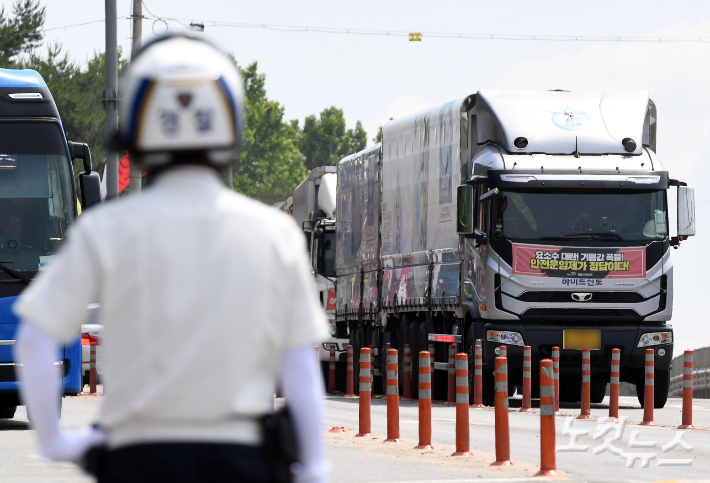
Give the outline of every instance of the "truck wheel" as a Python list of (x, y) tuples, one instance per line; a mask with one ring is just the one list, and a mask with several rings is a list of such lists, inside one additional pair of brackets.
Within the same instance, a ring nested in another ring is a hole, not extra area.
[[(654, 372), (654, 407), (659, 409), (664, 407), (667, 401), (670, 382), (670, 371), (666, 370), (659, 370)], [(637, 397), (642, 408), (644, 407), (645, 382), (642, 378), (642, 382), (636, 384)]]
[(14, 417), (17, 407), (18, 406), (0, 406), (0, 419), (11, 419)]
[[(399, 325), (397, 338), (398, 342), (397, 348), (398, 350), (398, 360), (399, 364), (398, 368), (399, 376), (399, 392), (404, 398), (404, 366), (405, 344), (410, 344), (410, 322), (409, 317), (403, 315)], [(410, 347), (410, 358), (413, 364), (414, 359), (411, 344)], [(413, 370), (413, 366), (411, 364), (409, 368)], [(410, 380), (410, 388), (411, 386), (411, 378)]]
[(469, 404), (474, 404), (475, 368), (475, 338), (473, 332), (473, 326), (471, 323), (466, 333), (467, 334), (465, 348), (468, 361), (468, 375), (469, 397)]
[(413, 399), (418, 399), (419, 366), (419, 353), (421, 350), (419, 342), (419, 327), (420, 323), (415, 319), (411, 321), (409, 333), (410, 335), (410, 342), (412, 363), (411, 382), (411, 393)]
[(356, 395), (359, 394), (359, 377), (360, 371), (359, 367), (360, 355), (360, 350), (362, 347), (361, 329), (358, 327), (354, 332), (351, 343), (353, 347), (353, 380), (354, 392)]
[(484, 368), (482, 372), (482, 403), (487, 406), (495, 406), (495, 380), (494, 373)]
[(607, 384), (606, 383), (600, 382), (592, 382), (590, 386), (590, 403), (596, 403), (594, 404), (602, 403), (605, 396)]

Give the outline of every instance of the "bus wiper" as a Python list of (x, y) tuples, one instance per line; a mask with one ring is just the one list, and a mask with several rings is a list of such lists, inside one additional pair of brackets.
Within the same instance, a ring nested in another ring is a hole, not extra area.
[(589, 232), (591, 233), (570, 234), (564, 235), (564, 238), (570, 238), (588, 236), (593, 239), (596, 237), (603, 238), (612, 238), (623, 242), (623, 238), (617, 233), (605, 232)]
[(0, 270), (24, 283), (25, 285), (29, 285), (30, 281), (32, 280), (28, 277), (16, 271), (5, 266), (4, 264), (0, 263)]

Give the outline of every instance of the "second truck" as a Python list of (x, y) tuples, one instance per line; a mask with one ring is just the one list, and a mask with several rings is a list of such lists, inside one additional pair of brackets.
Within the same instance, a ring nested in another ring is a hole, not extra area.
[[(467, 352), (472, 377), (475, 340), (483, 343), (483, 403), (491, 404), (494, 396), (493, 373), (495, 358), (503, 344), (507, 349), (511, 393), (522, 382), (523, 346), (531, 345), (533, 366), (552, 355), (552, 346), (560, 346), (560, 399), (579, 402), (581, 391), (582, 349), (591, 349), (591, 400), (600, 403), (610, 378), (611, 348), (621, 348), (621, 380), (643, 388), (645, 349), (654, 348), (656, 375), (655, 407), (662, 407), (666, 401), (673, 348), (672, 310), (673, 298), (673, 267), (669, 249), (695, 233), (693, 190), (670, 176), (656, 155), (656, 108), (646, 92), (482, 91), (383, 126), (381, 143), (343, 159), (338, 166), (336, 324), (347, 324), (350, 341), (357, 354), (362, 346), (374, 345), (375, 374), (382, 372), (386, 343), (398, 349), (402, 365), (405, 344), (411, 344), (413, 393), (417, 390), (417, 353), (435, 344), (434, 394), (445, 394), (448, 344), (457, 343), (457, 351)], [(667, 194), (672, 189), (677, 198), (676, 234), (672, 237)]]

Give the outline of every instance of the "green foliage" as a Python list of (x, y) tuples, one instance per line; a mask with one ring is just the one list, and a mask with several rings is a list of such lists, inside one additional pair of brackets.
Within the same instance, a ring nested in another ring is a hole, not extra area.
[(377, 136), (372, 140), (376, 143), (378, 143), (382, 141), (382, 136), (383, 126), (379, 126)]
[(4, 4), (0, 10), (0, 68), (16, 67), (20, 54), (29, 52), (40, 45), (44, 34), (38, 30), (44, 25), (46, 7), (40, 7), (39, 0), (16, 0), (13, 5), (13, 18), (7, 17)]
[(299, 136), (299, 148), (306, 158), (305, 165), (308, 170), (325, 165), (335, 165), (345, 156), (359, 151), (365, 148), (367, 140), (366, 134), (360, 121), (357, 121), (355, 129), (346, 130), (345, 121), (342, 110), (335, 107), (331, 107), (322, 111), (317, 119), (315, 115), (309, 116), (305, 119), (303, 129)]
[[(233, 179), (236, 190), (269, 204), (287, 199), (311, 169), (318, 166), (335, 164), (344, 156), (362, 150), (366, 144), (366, 134), (359, 120), (354, 129), (346, 130), (342, 110), (332, 107), (323, 111), (318, 118), (309, 115), (302, 131), (297, 120), (283, 121), (284, 107), (277, 102), (266, 98), (265, 75), (257, 70), (256, 62), (241, 70), (245, 85), (246, 103), (246, 127), (240, 156), (235, 162)], [(106, 134), (105, 129), (105, 114), (100, 101), (105, 85), (105, 57), (103, 53), (95, 53), (85, 68), (73, 61), (58, 43), (49, 46), (44, 54), (37, 51), (43, 37), (41, 30), (45, 20), (45, 7), (40, 7), (40, 0), (16, 0), (13, 6), (13, 19), (7, 16), (4, 7), (0, 8), (0, 67), (26, 68), (38, 71), (45, 80), (58, 108), (68, 139), (89, 144), (94, 162), (94, 169), (101, 172), (105, 161)], [(119, 73), (128, 64), (119, 51)], [(82, 168), (82, 163), (75, 163), (75, 176)]]
[(270, 204), (286, 199), (291, 195), (293, 190), (307, 174), (304, 164), (304, 157), (298, 149), (295, 141), (298, 136), (297, 123), (287, 123), (283, 121), (284, 108), (277, 102), (266, 98), (265, 75), (258, 73), (256, 61), (244, 69), (240, 68), (245, 85), (246, 103), (246, 126), (241, 154), (234, 167), (234, 184), (237, 191)]
[[(45, 80), (58, 108), (68, 140), (87, 143), (91, 149), (94, 169), (101, 172), (105, 158), (106, 134), (105, 113), (101, 105), (101, 94), (105, 87), (105, 54), (96, 52), (88, 62), (87, 67), (82, 69), (78, 64), (72, 61), (67, 53), (62, 53), (60, 44), (49, 45), (45, 56), (33, 51), (27, 60), (21, 63), (21, 67), (38, 71)], [(127, 60), (123, 59), (119, 49), (119, 71), (127, 66)], [(75, 163), (75, 175), (81, 170), (81, 163)]]

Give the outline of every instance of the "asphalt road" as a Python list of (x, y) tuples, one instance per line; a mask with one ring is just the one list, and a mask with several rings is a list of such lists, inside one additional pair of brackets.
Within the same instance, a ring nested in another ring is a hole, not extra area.
[[(455, 409), (437, 402), (432, 411), (434, 447), (443, 447), (437, 457), (411, 449), (418, 443), (418, 403), (402, 403), (400, 411), (400, 431), (404, 441), (400, 443), (383, 443), (386, 432), (386, 403), (381, 399), (372, 402), (372, 429), (375, 436), (364, 442), (354, 436), (358, 427), (358, 400), (329, 397), (326, 403), (326, 426), (344, 426), (348, 432), (340, 435), (328, 434), (328, 452), (333, 465), (332, 481), (348, 483), (363, 482), (422, 482), (527, 481), (533, 477), (539, 464), (539, 410), (532, 413), (518, 413), (519, 400), (512, 400), (509, 416), (511, 432), (511, 456), (516, 465), (508, 468), (493, 468), (488, 465), (495, 460), (494, 413), (490, 408), (469, 410), (472, 458), (450, 457), (455, 441)], [(620, 440), (604, 441), (614, 435), (614, 430), (606, 435), (594, 434), (607, 425), (598, 421), (572, 420), (572, 430), (590, 430), (589, 435), (579, 437), (577, 444), (583, 446), (579, 452), (557, 452), (557, 467), (571, 481), (613, 482), (710, 481), (710, 400), (696, 400), (694, 404), (694, 423), (700, 430), (678, 431), (674, 428), (680, 424), (681, 399), (670, 399), (665, 409), (654, 411), (659, 427), (638, 426), (643, 411), (635, 398), (622, 398), (620, 416), (628, 418)], [(565, 419), (579, 415), (579, 407), (570, 406), (562, 408), (564, 415), (556, 418), (557, 445), (570, 445), (570, 437), (562, 435)], [(625, 467), (632, 453), (654, 453), (646, 469), (637, 460), (631, 468)], [(662, 448), (680, 434), (691, 450)], [(592, 414), (602, 420), (608, 416), (608, 405), (593, 405)], [(686, 460), (691, 466), (658, 466), (660, 458), (676, 464)], [(612, 445), (608, 451), (593, 450), (608, 443)]]
[[(402, 440), (398, 443), (384, 443), (386, 427), (386, 406), (384, 400), (374, 400), (372, 406), (372, 438), (354, 438), (358, 424), (358, 400), (327, 397), (324, 427), (327, 453), (332, 465), (330, 481), (348, 483), (448, 483), (530, 481), (545, 481), (541, 478), (533, 478), (539, 464), (539, 413), (520, 413), (512, 406), (519, 405), (519, 400), (511, 400), (510, 418), (512, 467), (499, 468), (489, 466), (494, 459), (494, 413), (492, 409), (469, 409), (472, 457), (452, 457), (455, 439), (455, 408), (436, 403), (433, 409), (433, 440), (436, 450), (429, 452), (412, 450), (417, 443), (418, 415), (417, 403), (402, 403), (400, 415)], [(613, 452), (593, 453), (613, 432), (594, 440), (598, 421), (573, 421), (573, 429), (590, 430), (590, 434), (579, 438), (578, 445), (590, 445), (579, 452), (557, 452), (557, 465), (566, 478), (573, 481), (613, 482), (710, 481), (710, 400), (694, 400), (694, 423), (700, 429), (684, 432), (684, 440), (693, 450), (687, 451), (679, 447), (663, 453), (662, 446), (672, 441), (680, 433), (674, 429), (680, 422), (681, 400), (671, 399), (665, 409), (655, 411), (655, 419), (661, 425), (655, 429), (634, 424), (642, 419), (642, 410), (635, 398), (623, 398), (619, 415), (629, 417), (620, 440), (610, 441)], [(86, 482), (92, 481), (73, 465), (54, 463), (40, 459), (34, 433), (29, 426), (24, 407), (19, 407), (14, 420), (0, 420), (0, 482)], [(97, 412), (101, 397), (80, 396), (63, 399), (62, 424), (69, 429), (91, 424)], [(632, 468), (625, 468), (629, 453), (655, 453), (647, 468), (640, 468), (637, 460)], [(568, 445), (569, 438), (562, 435), (565, 416), (557, 418), (557, 445)], [(691, 459), (691, 466), (657, 466), (660, 458), (672, 460)], [(603, 419), (609, 410), (603, 405), (593, 405), (592, 414)], [(568, 407), (562, 409), (569, 417), (576, 416), (580, 408)], [(347, 433), (327, 433), (332, 426), (345, 426)], [(638, 445), (645, 442), (653, 447), (630, 447), (631, 437)]]

